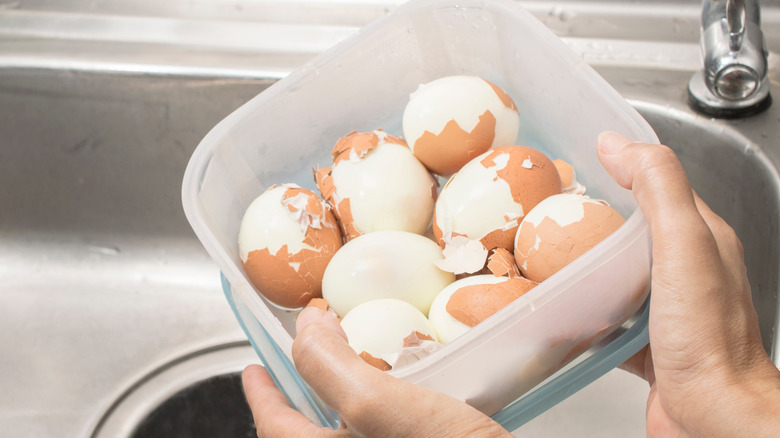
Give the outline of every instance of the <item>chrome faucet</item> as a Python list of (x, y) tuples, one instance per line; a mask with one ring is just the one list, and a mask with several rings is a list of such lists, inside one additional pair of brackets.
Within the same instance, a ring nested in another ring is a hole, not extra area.
[(701, 41), (704, 58), (704, 69), (695, 73), (689, 82), (689, 102), (694, 109), (714, 117), (725, 118), (745, 117), (762, 111), (770, 106), (769, 83), (767, 76), (768, 53), (760, 25), (760, 9), (758, 0), (703, 0), (701, 31)]

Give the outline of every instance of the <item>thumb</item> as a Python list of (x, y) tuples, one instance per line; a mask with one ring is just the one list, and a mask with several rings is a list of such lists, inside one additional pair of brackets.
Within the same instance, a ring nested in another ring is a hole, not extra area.
[(698, 255), (711, 255), (713, 264), (718, 257), (717, 246), (709, 228), (699, 211), (690, 184), (683, 168), (675, 153), (667, 146), (632, 142), (621, 135), (613, 132), (604, 132), (598, 138), (598, 154), (603, 166), (616, 182), (625, 188), (632, 190), (633, 194), (649, 225), (653, 241), (654, 264), (674, 261), (685, 260), (687, 254), (697, 250), (702, 251)]
[(388, 377), (381, 371), (367, 364), (359, 357), (348, 343), (346, 334), (334, 314), (311, 306), (301, 311), (296, 322), (297, 335), (292, 348), (292, 355), (298, 371), (302, 377), (321, 397), (330, 407), (343, 415), (350, 410), (352, 402), (358, 400), (371, 390), (370, 383)]

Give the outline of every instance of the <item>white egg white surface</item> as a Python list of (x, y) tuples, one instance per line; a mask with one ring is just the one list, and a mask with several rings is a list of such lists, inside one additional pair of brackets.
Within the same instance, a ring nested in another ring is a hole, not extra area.
[(364, 351), (377, 358), (385, 354), (400, 351), (404, 344), (404, 338), (416, 331), (436, 339), (435, 332), (431, 324), (422, 312), (407, 302), (396, 299), (378, 299), (359, 304), (342, 318), (341, 324), (348, 338), (349, 344), (358, 354)]
[(453, 120), (466, 132), (472, 131), (479, 121), (479, 117), (488, 109), (496, 119), (495, 137), (491, 146), (501, 146), (515, 143), (519, 128), (519, 117), (517, 111), (507, 107), (492, 88), (484, 79), (474, 76), (447, 76), (421, 85), (411, 96), (403, 115), (403, 127), (404, 135), (412, 150), (415, 141), (426, 131), (438, 135), (449, 121)]
[(480, 162), (489, 153), (485, 153), (467, 163), (458, 173), (452, 176), (440, 193), (435, 206), (436, 212), (436, 222), (444, 235), (454, 232), (468, 236), (471, 240), (478, 240), (493, 230), (500, 229), (506, 225), (506, 217), (515, 218), (523, 216), (524, 212), (522, 206), (514, 201), (509, 184), (496, 173), (501, 164), (488, 168)]
[(267, 248), (271, 254), (275, 254), (283, 245), (287, 245), (289, 253), (296, 253), (303, 249), (317, 250), (303, 242), (305, 236), (300, 224), (295, 219), (292, 214), (282, 203), (282, 197), (289, 187), (299, 187), (290, 183), (270, 188), (254, 200), (247, 209), (243, 217), (238, 236), (239, 250), (241, 260), (246, 261), (250, 251)]
[(336, 188), (335, 197), (339, 201), (348, 197), (354, 226), (362, 233), (383, 230), (399, 230), (422, 234), (427, 230), (432, 215), (434, 202), (432, 188), (435, 183), (433, 177), (422, 164), (418, 161), (407, 147), (381, 141), (381, 137), (378, 145), (359, 160), (344, 160), (333, 166), (331, 174)]
[(395, 298), (408, 302), (426, 315), (436, 294), (455, 280), (454, 274), (442, 271), (434, 265), (434, 261), (442, 259), (441, 248), (432, 240), (414, 233), (399, 231), (377, 231), (359, 236), (351, 240), (339, 249), (330, 261), (325, 271), (322, 284), (323, 296), (335, 312), (342, 316), (361, 303), (380, 298)]

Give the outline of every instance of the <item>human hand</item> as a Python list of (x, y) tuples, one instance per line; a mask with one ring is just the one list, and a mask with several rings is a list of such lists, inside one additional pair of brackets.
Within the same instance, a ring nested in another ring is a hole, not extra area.
[(294, 362), (299, 373), (329, 407), (338, 413), (342, 421), (342, 429), (320, 428), (290, 406), (285, 397), (277, 388), (263, 367), (252, 364), (243, 371), (244, 392), (253, 414), (259, 437), (373, 436), (394, 437), (464, 437), (512, 436), (491, 419), (468, 405), (444, 394), (403, 381), (365, 363), (348, 345), (346, 335), (335, 317), (328, 312), (315, 308), (306, 308), (299, 315), (296, 326), (297, 334), (292, 350)]
[(634, 143), (619, 134), (607, 132), (599, 136), (598, 153), (603, 166), (620, 185), (632, 191), (649, 224), (653, 242), (653, 257), (649, 323), (650, 345), (622, 366), (648, 380), (651, 386), (647, 407), (647, 436), (660, 436), (752, 437), (777, 436), (780, 430), (780, 374), (763, 349), (743, 259), (743, 248), (733, 230), (693, 192), (681, 164), (672, 150), (665, 146)]

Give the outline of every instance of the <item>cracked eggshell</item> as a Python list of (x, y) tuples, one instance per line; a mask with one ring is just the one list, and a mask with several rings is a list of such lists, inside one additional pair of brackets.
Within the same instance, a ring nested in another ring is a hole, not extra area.
[(625, 221), (620, 214), (603, 201), (576, 194), (560, 194), (546, 199), (529, 212), (521, 224), (516, 235), (514, 252), (517, 265), (525, 277), (538, 282), (543, 281), (593, 247), (619, 228)]
[(429, 228), (437, 189), (437, 182), (427, 169), (416, 159), (403, 139), (388, 134), (381, 130), (359, 133), (354, 131), (339, 140), (332, 150), (333, 164), (330, 168), (316, 170), (315, 178), (323, 196), (333, 206), (347, 240), (365, 233), (382, 230), (397, 230), (423, 234)]
[(446, 344), (450, 342), (533, 288), (537, 283), (521, 277), (510, 278), (505, 276), (485, 275), (476, 275), (458, 280), (441, 291), (434, 300), (431, 306), (428, 317), (433, 325), (440, 343)]
[(456, 174), (451, 177), (440, 193), (434, 208), (433, 231), (438, 242), (445, 248), (455, 236), (464, 236), (472, 240), (479, 240), (486, 250), (502, 247), (512, 252), (517, 227), (526, 213), (548, 196), (561, 193), (561, 184), (557, 169), (543, 153), (527, 146), (506, 146), (491, 150), (469, 162)]
[[(400, 352), (405, 346), (405, 338), (413, 334), (418, 333), (435, 341), (436, 337), (433, 327), (424, 314), (415, 307), (405, 301), (389, 298), (368, 301), (357, 306), (348, 312), (341, 320), (341, 325), (345, 332), (350, 346), (370, 363), (374, 360), (383, 361), (382, 357), (394, 353)], [(371, 357), (367, 359), (363, 353), (367, 353)]]
[(323, 276), (323, 296), (337, 314), (342, 316), (361, 303), (380, 298), (394, 298), (409, 302), (426, 315), (436, 294), (455, 280), (454, 274), (440, 270), (433, 263), (442, 258), (441, 248), (433, 241), (421, 235), (400, 231), (377, 231), (362, 235), (348, 242), (337, 252), (328, 265)]
[(342, 244), (342, 238), (335, 217), (327, 203), (312, 192), (293, 184), (283, 184), (268, 189), (251, 203), (243, 216), (239, 231), (238, 242), (240, 257), (249, 280), (262, 295), (272, 302), (282, 307), (297, 308), (306, 305), (310, 299), (321, 296), (321, 284), (326, 265)]
[(519, 115), (514, 102), (504, 90), (488, 81), (476, 76), (448, 76), (423, 84), (412, 94), (403, 114), (402, 122), (404, 135), (414, 154), (426, 167), (436, 174), (448, 176), (456, 172), (470, 160), (493, 147), (510, 145), (515, 143), (519, 130)]
[(562, 192), (581, 195), (585, 194), (586, 189), (577, 179), (574, 167), (570, 164), (560, 159), (556, 159), (552, 161), (558, 170), (562, 186)]

